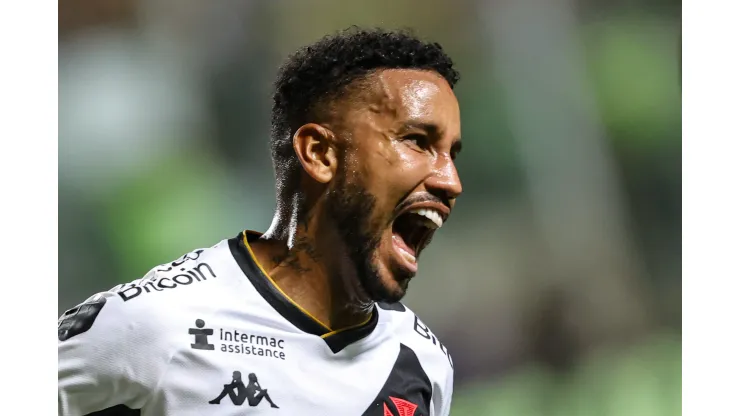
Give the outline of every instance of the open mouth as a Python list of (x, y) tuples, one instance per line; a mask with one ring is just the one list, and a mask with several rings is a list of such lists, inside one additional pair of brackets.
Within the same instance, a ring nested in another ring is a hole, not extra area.
[(444, 215), (439, 211), (432, 208), (418, 208), (408, 210), (397, 217), (394, 221), (392, 226), (394, 247), (409, 267), (415, 270), (418, 256), (421, 252), (430, 242), (435, 231), (443, 225), (444, 221)]

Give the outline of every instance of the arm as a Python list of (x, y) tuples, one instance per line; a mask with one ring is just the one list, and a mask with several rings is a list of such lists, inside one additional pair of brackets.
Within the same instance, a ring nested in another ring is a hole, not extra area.
[(158, 350), (148, 323), (152, 319), (142, 314), (139, 306), (124, 303), (116, 293), (105, 292), (92, 297), (82, 304), (64, 313), (58, 322), (58, 414), (64, 416), (80, 416), (115, 407), (119, 408), (142, 409), (151, 393), (167, 360), (161, 357), (167, 353)]

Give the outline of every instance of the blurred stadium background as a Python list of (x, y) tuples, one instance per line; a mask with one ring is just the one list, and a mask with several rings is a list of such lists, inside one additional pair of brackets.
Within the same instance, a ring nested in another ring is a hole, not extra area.
[(246, 228), (264, 230), (270, 222), (274, 200), (268, 138), (271, 83), (277, 66), (290, 51), (331, 31), (354, 25), (413, 28), (420, 35), (440, 42), (457, 62), (463, 78), (456, 91), (461, 104), (465, 149), (458, 166), (466, 189), (451, 220), (427, 251), (406, 301), (446, 343), (454, 358), (456, 375), (453, 415), (669, 416), (681, 414), (681, 120), (680, 65), (681, 2), (677, 0), (378, 0), (370, 2), (275, 0), (67, 0), (59, 3), (59, 313), (91, 294), (139, 277), (155, 265), (170, 261), (193, 248), (209, 246)]

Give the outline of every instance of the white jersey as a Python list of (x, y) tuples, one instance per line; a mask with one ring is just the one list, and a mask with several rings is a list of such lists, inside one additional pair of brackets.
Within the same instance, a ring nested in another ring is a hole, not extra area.
[(449, 415), (453, 385), (453, 362), (446, 348), (412, 311), (402, 304), (376, 304), (370, 319), (362, 325), (340, 331), (330, 331), (284, 295), (254, 259), (248, 242), (259, 235), (244, 232), (211, 248), (196, 250), (169, 264), (155, 268), (143, 278), (96, 295), (61, 316), (58, 327), (58, 367), (59, 415), (86, 415), (284, 415), (325, 416), (329, 415), (434, 416)]

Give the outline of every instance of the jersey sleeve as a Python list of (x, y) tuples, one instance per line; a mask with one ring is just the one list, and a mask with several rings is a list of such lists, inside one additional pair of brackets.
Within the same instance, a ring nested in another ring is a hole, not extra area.
[(164, 372), (171, 355), (162, 344), (161, 337), (157, 337), (156, 314), (145, 310), (147, 306), (126, 304), (117, 292), (105, 292), (96, 295), (64, 313), (58, 320), (58, 402), (59, 416), (81, 416), (108, 409), (123, 410), (127, 408), (133, 410), (143, 408)]
[(440, 416), (449, 416), (451, 411), (452, 397), (453, 395), (454, 371), (451, 367), (447, 373), (447, 375), (445, 382), (445, 387), (443, 391), (442, 404), (440, 414)]

